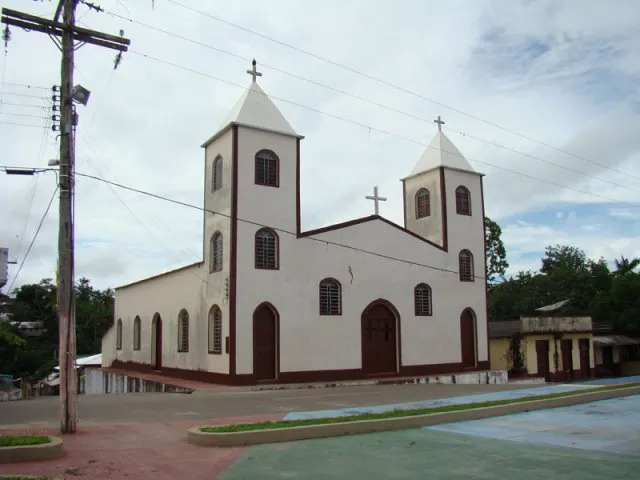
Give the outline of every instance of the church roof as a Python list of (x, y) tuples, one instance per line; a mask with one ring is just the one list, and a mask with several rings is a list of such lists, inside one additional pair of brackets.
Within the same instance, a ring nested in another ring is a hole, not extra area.
[(293, 136), (300, 137), (291, 126), (271, 100), (254, 80), (251, 85), (239, 99), (220, 126), (221, 131), (231, 124), (241, 125)]
[(451, 141), (442, 131), (438, 131), (407, 178), (440, 167), (444, 167), (466, 172), (477, 173)]

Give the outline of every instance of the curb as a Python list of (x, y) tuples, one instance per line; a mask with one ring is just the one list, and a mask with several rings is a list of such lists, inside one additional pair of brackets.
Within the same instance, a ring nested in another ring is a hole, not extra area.
[(13, 446), (0, 448), (0, 463), (19, 462), (24, 462), (60, 458), (63, 454), (63, 442), (60, 437), (52, 436), (48, 437), (52, 440), (48, 443), (35, 445)]
[(627, 388), (587, 393), (541, 400), (535, 400), (497, 406), (456, 411), (394, 418), (356, 421), (321, 425), (298, 426), (285, 428), (239, 432), (226, 432), (206, 433), (199, 430), (202, 426), (189, 429), (187, 435), (188, 443), (201, 446), (230, 447), (266, 443), (271, 443), (377, 432), (401, 429), (417, 428), (439, 424), (480, 419), (549, 408), (554, 408), (640, 394), (640, 385)]

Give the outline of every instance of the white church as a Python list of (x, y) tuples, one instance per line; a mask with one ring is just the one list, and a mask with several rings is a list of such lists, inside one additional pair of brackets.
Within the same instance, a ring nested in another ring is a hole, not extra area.
[(300, 382), (475, 372), (489, 370), (486, 298), (482, 175), (475, 171), (438, 126), (437, 133), (411, 172), (402, 180), (404, 196), (404, 225), (398, 225), (376, 214), (313, 230), (301, 231), (300, 146), (303, 137), (295, 131), (257, 83), (254, 62), (253, 81), (216, 133), (204, 143), (204, 168), (203, 261), (116, 288), (114, 325), (102, 340), (103, 366), (142, 371), (159, 371), (165, 375), (229, 384)]

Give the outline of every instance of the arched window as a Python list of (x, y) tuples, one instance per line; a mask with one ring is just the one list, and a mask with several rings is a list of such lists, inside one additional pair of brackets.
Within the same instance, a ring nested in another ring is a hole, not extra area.
[(223, 266), (223, 236), (220, 232), (216, 232), (211, 238), (210, 245), (210, 272), (217, 272), (222, 270)]
[(415, 198), (416, 200), (416, 218), (421, 218), (430, 216), (430, 194), (427, 189), (421, 188), (417, 193)]
[(208, 352), (212, 354), (222, 354), (222, 314), (220, 309), (217, 305), (213, 305), (209, 311), (208, 320)]
[(415, 316), (432, 316), (432, 292), (430, 287), (425, 283), (421, 283), (416, 286), (414, 290), (414, 294)]
[(260, 150), (255, 157), (255, 184), (267, 186), (278, 187), (279, 185), (279, 159), (272, 151), (266, 150)]
[(141, 348), (141, 320), (139, 316), (136, 316), (134, 320), (133, 329), (133, 350), (140, 350)]
[(189, 316), (188, 312), (184, 309), (182, 309), (179, 314), (178, 319), (178, 352), (189, 352)]
[(116, 338), (116, 349), (121, 351), (122, 347), (122, 320), (118, 319), (117, 323)]
[(473, 256), (471, 252), (465, 249), (460, 252), (459, 257), (459, 273), (460, 281), (467, 281), (469, 282), (474, 281)]
[(212, 175), (212, 191), (216, 191), (222, 187), (222, 174), (223, 160), (221, 156), (217, 156), (213, 162)]
[(263, 228), (256, 233), (255, 240), (255, 268), (260, 269), (279, 269), (278, 237), (274, 232), (267, 228)]
[(471, 199), (469, 190), (463, 186), (459, 186), (456, 190), (456, 213), (462, 215), (471, 215)]
[(341, 285), (337, 280), (330, 278), (326, 278), (321, 281), (319, 285), (319, 293), (320, 315), (341, 315)]

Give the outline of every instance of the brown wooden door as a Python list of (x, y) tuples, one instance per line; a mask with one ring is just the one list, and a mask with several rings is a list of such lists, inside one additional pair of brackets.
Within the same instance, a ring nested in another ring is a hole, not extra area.
[(154, 345), (154, 354), (153, 365), (155, 370), (160, 370), (162, 367), (162, 321), (160, 316), (156, 315), (152, 322), (152, 334)]
[(397, 363), (396, 344), (397, 340), (396, 331), (396, 321), (395, 316), (389, 308), (382, 304), (378, 304), (366, 309), (362, 316), (362, 369), (364, 374), (372, 374), (397, 373)]
[(590, 344), (589, 339), (579, 339), (580, 366), (581, 378), (590, 378)]
[(573, 380), (573, 365), (572, 352), (573, 344), (572, 340), (561, 340), (562, 368), (565, 380)]
[(535, 344), (536, 348), (537, 360), (537, 368), (538, 376), (544, 376), (545, 380), (549, 380), (549, 340), (536, 340)]
[(461, 342), (462, 356), (462, 361), (463, 367), (467, 368), (476, 367), (476, 347), (475, 324), (474, 317), (471, 311), (468, 309), (461, 314), (460, 321)]
[(264, 305), (257, 308), (253, 316), (253, 368), (256, 381), (265, 380), (272, 380), (276, 379), (277, 351), (276, 343), (277, 333), (277, 322), (275, 313), (268, 306)]

